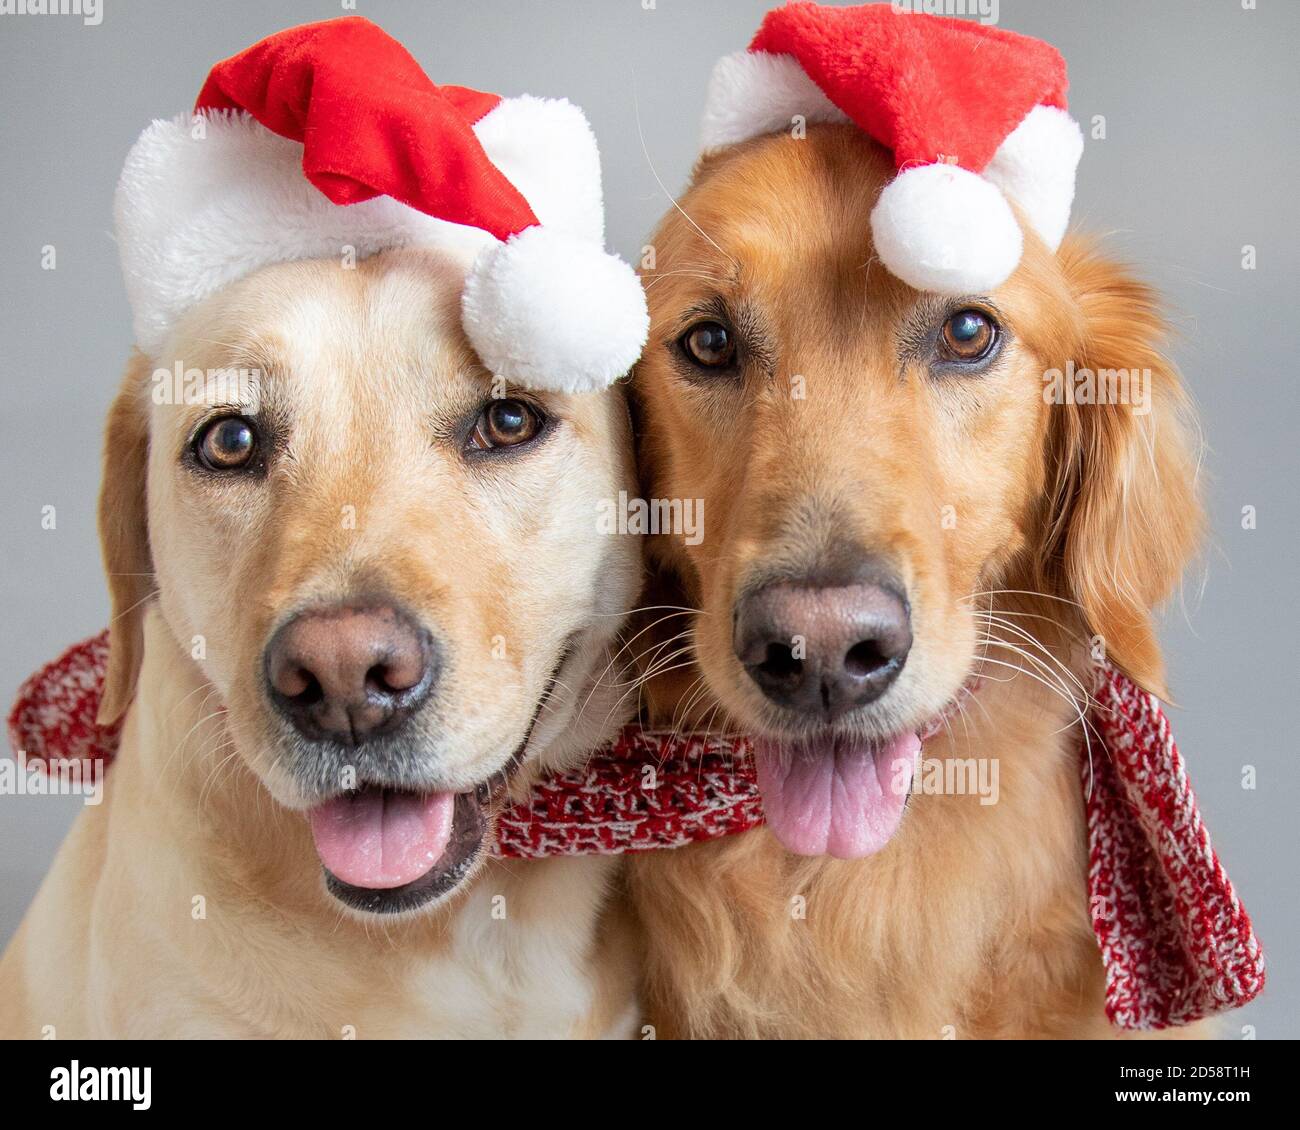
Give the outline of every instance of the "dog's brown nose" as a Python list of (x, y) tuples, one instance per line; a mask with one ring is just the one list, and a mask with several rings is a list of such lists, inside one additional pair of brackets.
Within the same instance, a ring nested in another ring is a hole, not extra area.
[(733, 640), (734, 651), (754, 682), (773, 703), (829, 721), (854, 708), (875, 700), (893, 683), (903, 666), (912, 643), (909, 610), (897, 584), (872, 580), (830, 585), (811, 581), (771, 583), (743, 596), (736, 604)]
[(314, 740), (330, 739), (354, 745), (397, 728), (425, 701), (437, 675), (437, 652), (429, 633), (416, 625), (405, 613), (390, 605), (364, 607), (342, 605), (302, 612), (277, 630), (266, 649), (265, 668), (272, 701), (304, 736)]

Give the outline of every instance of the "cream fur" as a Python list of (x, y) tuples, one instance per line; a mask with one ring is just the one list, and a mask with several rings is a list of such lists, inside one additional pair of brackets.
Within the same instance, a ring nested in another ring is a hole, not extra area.
[(399, 921), (355, 919), (327, 901), (304, 822), (275, 804), (242, 762), (224, 765), (212, 754), (228, 736), (212, 715), (210, 691), (155, 608), (147, 617), (145, 661), (138, 700), (128, 717), (119, 758), (109, 774), (104, 803), (81, 814), (0, 966), (0, 1035), (37, 1040), (49, 1026), (58, 1038), (541, 1038), (631, 1035), (631, 987), (635, 973), (630, 936), (604, 905), (617, 861), (601, 858), (490, 862), (451, 905)]
[(166, 356), (195, 367), (262, 365), (261, 418), (281, 420), (287, 448), (265, 481), (210, 482), (179, 457), (208, 404), (153, 404), (150, 360), (136, 355), (110, 422), (101, 520), (115, 607), (106, 714), (130, 707), (102, 806), (84, 810), (0, 965), (0, 1035), (39, 1037), (48, 1025), (61, 1037), (302, 1036), (626, 1036), (636, 1016), (631, 939), (608, 895), (615, 864), (604, 858), (485, 862), (437, 905), (382, 919), (349, 912), (326, 892), (294, 777), (256, 675), (268, 633), (299, 606), (384, 591), (438, 629), (450, 656), (429, 721), (410, 736), (451, 789), (494, 778), (525, 735), (562, 647), (571, 651), (532, 731), (514, 796), (540, 772), (574, 765), (622, 722), (610, 666), (619, 624), (639, 585), (639, 550), (632, 539), (594, 537), (598, 500), (633, 486), (627, 413), (617, 393), (547, 399), (557, 429), (531, 453), (471, 469), (459, 447), (459, 420), (489, 399), (490, 382), (458, 330), (462, 265), (430, 252), (387, 252), (348, 272), (327, 261), (268, 267), (192, 310), (166, 342)]

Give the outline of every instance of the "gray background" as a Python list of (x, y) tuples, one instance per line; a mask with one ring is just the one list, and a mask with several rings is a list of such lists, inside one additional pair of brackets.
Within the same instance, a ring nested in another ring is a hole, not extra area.
[[(1080, 173), (1075, 222), (1101, 232), (1165, 291), (1182, 333), (1177, 355), (1199, 403), (1207, 438), (1206, 493), (1213, 540), (1165, 625), (1177, 730), (1210, 830), (1270, 953), (1269, 989), (1229, 1025), (1253, 1024), (1261, 1038), (1299, 1035), (1296, 710), (1297, 394), (1296, 56), (1300, 45), (1300, 2), (1260, 0), (1256, 11), (1238, 0), (1001, 0), (1000, 26), (1049, 39), (1070, 62), (1072, 112), (1084, 123), (1105, 114), (1108, 137), (1089, 142)], [(0, 606), (5, 610), (0, 685), (4, 701), (35, 666), (106, 623), (108, 610), (94, 527), (101, 425), (130, 342), (128, 312), (109, 229), (111, 193), (124, 154), (149, 119), (189, 109), (210, 64), (287, 25), (342, 14), (339, 2), (104, 0), (104, 22), (87, 28), (76, 17), (0, 16), (0, 152), (6, 172), (0, 214), (0, 483)], [(499, 91), (567, 96), (585, 107), (602, 144), (611, 244), (633, 257), (659, 215), (689, 174), (706, 77), (717, 56), (744, 47), (768, 4), (746, 0), (613, 0), (359, 0), (357, 8), (404, 42), (435, 80)], [(11, 935), (80, 802), (0, 796), (0, 944)], [(1257, 270), (1240, 269), (1244, 244), (1258, 247)], [(39, 268), (44, 244), (57, 247), (57, 270)], [(44, 505), (57, 506), (57, 530), (40, 529)], [(1241, 529), (1241, 508), (1256, 507), (1258, 529)], [(1257, 790), (1240, 786), (1244, 765), (1258, 769)]]

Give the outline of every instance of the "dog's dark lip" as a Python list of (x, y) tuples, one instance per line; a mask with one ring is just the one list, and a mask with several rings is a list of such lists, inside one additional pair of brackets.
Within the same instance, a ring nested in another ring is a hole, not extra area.
[[(338, 900), (353, 909), (374, 914), (396, 914), (415, 910), (453, 891), (471, 872), (478, 858), (492, 818), (500, 808), (509, 784), (524, 763), (526, 750), (544, 705), (548, 701), (562, 670), (572, 653), (577, 635), (575, 631), (564, 643), (522, 739), (501, 769), (470, 790), (455, 795), (452, 832), (444, 853), (428, 872), (407, 884), (391, 888), (365, 888), (346, 883), (322, 866), (327, 889)], [(364, 783), (343, 795), (356, 794), (364, 788), (389, 787), (380, 783)]]

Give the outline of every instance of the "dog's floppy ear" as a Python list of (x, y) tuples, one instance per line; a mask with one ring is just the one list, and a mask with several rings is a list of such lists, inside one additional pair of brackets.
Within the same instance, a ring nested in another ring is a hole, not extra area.
[(1199, 438), (1180, 377), (1163, 352), (1167, 328), (1152, 290), (1082, 240), (1072, 239), (1059, 250), (1060, 261), (1081, 316), (1066, 356), (1073, 362), (1075, 389), (1085, 388), (1091, 375), (1093, 395), (1068, 396), (1050, 409), (1050, 524), (1044, 564), (1050, 590), (1081, 605), (1088, 633), (1099, 638), (1106, 658), (1146, 689), (1165, 698), (1164, 668), (1153, 622), (1153, 609), (1172, 592), (1199, 540), (1204, 522), (1197, 491)]
[(137, 352), (128, 365), (126, 374), (110, 411), (105, 436), (103, 475), (98, 511), (101, 545), (112, 605), (108, 666), (98, 714), (99, 724), (115, 722), (124, 713), (132, 700), (143, 656), (143, 619), (145, 606), (155, 589), (147, 526), (146, 480), (148, 452), (148, 425), (145, 380), (150, 361)]

